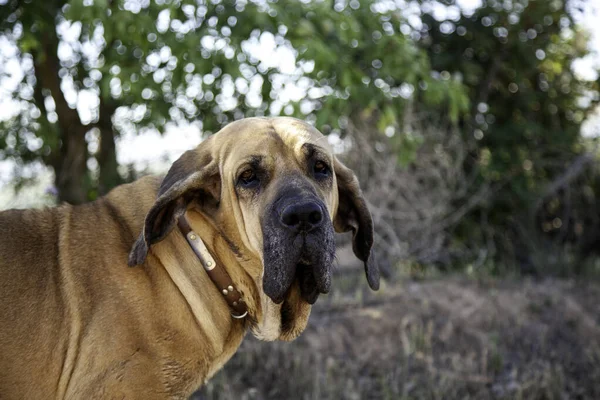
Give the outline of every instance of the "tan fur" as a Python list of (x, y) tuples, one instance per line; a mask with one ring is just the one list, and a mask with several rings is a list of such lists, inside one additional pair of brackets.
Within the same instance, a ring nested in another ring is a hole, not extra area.
[[(258, 338), (292, 340), (306, 327), (311, 305), (302, 301), (298, 287), (292, 287), (288, 300), (292, 306), (294, 319), (292, 328), (282, 333), (280, 306), (272, 302), (262, 291), (263, 259), (259, 214), (272, 194), (266, 193), (257, 201), (239, 201), (233, 185), (243, 159), (254, 151), (268, 152), (275, 175), (299, 167), (297, 158), (302, 143), (313, 142), (327, 150), (333, 166), (334, 159), (322, 135), (305, 123), (290, 118), (262, 119), (246, 119), (231, 124), (198, 147), (198, 158), (208, 153), (217, 164), (220, 177), (220, 203), (218, 212), (209, 215), (199, 204), (189, 204), (187, 216), (192, 228), (200, 235), (219, 264), (225, 267), (248, 305), (249, 317), (243, 320), (232, 319), (227, 305), (177, 228), (151, 247), (144, 265), (133, 268), (127, 266), (129, 250), (144, 227), (145, 216), (155, 203), (160, 178), (147, 177), (115, 189), (105, 197), (89, 204), (75, 207), (67, 205), (42, 210), (8, 211), (0, 213), (0, 399), (186, 398), (218, 371), (235, 352), (249, 327)], [(337, 190), (322, 194), (332, 221), (338, 206)], [(240, 250), (232, 252), (231, 242)]]

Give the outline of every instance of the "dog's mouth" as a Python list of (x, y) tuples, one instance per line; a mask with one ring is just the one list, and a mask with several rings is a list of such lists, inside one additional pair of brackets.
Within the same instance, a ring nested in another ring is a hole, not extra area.
[(325, 294), (329, 292), (330, 288), (330, 280), (329, 275), (325, 276), (316, 276), (315, 271), (319, 270), (306, 258), (301, 258), (296, 265), (296, 272), (294, 280), (286, 292), (280, 309), (281, 327), (281, 334), (280, 339), (286, 340), (290, 340), (298, 336), (300, 332), (304, 329), (306, 322), (298, 324), (297, 319), (304, 314), (307, 320), (310, 310), (310, 306), (316, 302), (320, 294)]
[(315, 303), (319, 295), (328, 293), (331, 285), (331, 269), (335, 252), (335, 247), (326, 241), (320, 242), (316, 238), (298, 236), (294, 240), (292, 245), (287, 247), (287, 251), (265, 252), (269, 255), (275, 254), (279, 257), (274, 258), (266, 257), (265, 262), (265, 275), (263, 288), (265, 292), (276, 304), (280, 304), (289, 297), (292, 286), (297, 282), (300, 293), (300, 298), (310, 305)]
[(302, 257), (296, 265), (296, 279), (299, 286), (302, 299), (311, 305), (315, 303), (319, 295), (328, 293), (330, 289), (330, 276), (329, 271), (322, 271), (326, 273), (319, 273), (321, 272), (319, 267), (314, 265), (309, 259)]

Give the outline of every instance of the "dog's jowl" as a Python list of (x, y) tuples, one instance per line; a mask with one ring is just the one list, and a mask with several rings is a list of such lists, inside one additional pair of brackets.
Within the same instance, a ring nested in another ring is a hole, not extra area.
[(334, 232), (352, 231), (354, 254), (364, 262), (368, 284), (377, 290), (380, 274), (371, 261), (373, 234), (372, 220), (354, 174), (334, 157), (323, 135), (305, 122), (289, 118), (249, 118), (232, 123), (174, 162), (165, 178), (146, 177), (118, 188), (96, 201), (82, 206), (63, 205), (44, 210), (12, 210), (0, 212), (0, 399), (186, 398), (221, 368), (237, 349), (247, 329), (262, 340), (293, 340), (305, 329), (313, 303), (331, 288), (331, 272), (335, 249)]

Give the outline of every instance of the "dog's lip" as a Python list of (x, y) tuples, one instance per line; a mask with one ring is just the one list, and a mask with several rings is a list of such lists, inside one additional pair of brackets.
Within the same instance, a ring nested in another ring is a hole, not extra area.
[(317, 278), (316, 273), (316, 269), (313, 265), (304, 263), (298, 263), (296, 270), (296, 280), (298, 283), (300, 290), (302, 299), (311, 305), (315, 303), (319, 295), (329, 293), (331, 280), (329, 275)]
[(298, 262), (296, 268), (295, 277), (291, 284), (280, 298), (270, 298), (274, 303), (284, 305), (289, 300), (293, 286), (297, 284), (300, 291), (301, 300), (311, 305), (315, 303), (320, 294), (325, 294), (329, 293), (331, 285), (330, 275), (324, 279), (315, 279), (313, 265), (307, 259), (301, 258)]

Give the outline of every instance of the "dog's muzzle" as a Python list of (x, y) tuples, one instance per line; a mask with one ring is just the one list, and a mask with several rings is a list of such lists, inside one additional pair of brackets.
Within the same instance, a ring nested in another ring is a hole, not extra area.
[(319, 294), (329, 292), (331, 284), (331, 269), (335, 252), (335, 247), (333, 226), (323, 202), (315, 196), (297, 196), (291, 195), (283, 198), (273, 204), (263, 221), (263, 227), (265, 270), (263, 285), (264, 292), (276, 303), (280, 303), (284, 301), (292, 284), (297, 280), (300, 288), (302, 298), (310, 304), (315, 302)]

